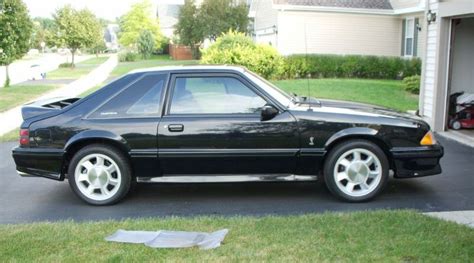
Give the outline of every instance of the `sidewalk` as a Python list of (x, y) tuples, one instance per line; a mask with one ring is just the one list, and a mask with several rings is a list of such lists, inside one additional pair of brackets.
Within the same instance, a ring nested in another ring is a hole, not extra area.
[(460, 211), (438, 212), (433, 212), (423, 213), (426, 215), (440, 219), (453, 222), (460, 224), (461, 224), (474, 228), (474, 210), (470, 210), (466, 211)]
[[(108, 60), (92, 71), (87, 75), (80, 78), (69, 84), (54, 90), (46, 94), (31, 100), (34, 101), (57, 97), (74, 97), (95, 86), (100, 84), (106, 80), (111, 72), (116, 66), (118, 63), (118, 59), (116, 54), (112, 54)], [(21, 111), (21, 105), (4, 112), (0, 113), (0, 132), (0, 136), (20, 126), (22, 122)]]

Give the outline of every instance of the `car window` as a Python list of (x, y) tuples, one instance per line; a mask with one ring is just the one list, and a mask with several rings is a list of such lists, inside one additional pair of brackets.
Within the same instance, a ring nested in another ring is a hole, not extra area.
[(106, 118), (129, 117), (142, 117), (157, 116), (159, 112), (161, 96), (166, 76), (165, 74), (151, 74), (143, 77), (131, 85), (119, 94), (106, 103), (93, 113), (91, 117), (96, 118)]
[(175, 83), (170, 110), (170, 114), (222, 114), (245, 113), (250, 114), (259, 112), (267, 102), (236, 78), (228, 77), (177, 77)]

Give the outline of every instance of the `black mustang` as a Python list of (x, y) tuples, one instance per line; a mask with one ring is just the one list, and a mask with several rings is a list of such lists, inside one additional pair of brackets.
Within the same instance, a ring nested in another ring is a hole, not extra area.
[(381, 192), (387, 182), (390, 170), (398, 178), (409, 178), (442, 173), (439, 162), (444, 150), (435, 140), (428, 124), (415, 117), (381, 108), (361, 104), (333, 101), (324, 101), (287, 94), (255, 74), (243, 68), (227, 66), (189, 66), (185, 67), (165, 67), (134, 71), (109, 84), (88, 97), (38, 102), (24, 106), (22, 112), (24, 121), (20, 131), (20, 146), (12, 150), (19, 174), (23, 176), (38, 176), (59, 180), (67, 178), (72, 189), (83, 200), (92, 205), (106, 205), (116, 203), (126, 195), (133, 183), (178, 182), (218, 182), (315, 180), (318, 175), (323, 178), (329, 190), (339, 198), (353, 202), (369, 200)]

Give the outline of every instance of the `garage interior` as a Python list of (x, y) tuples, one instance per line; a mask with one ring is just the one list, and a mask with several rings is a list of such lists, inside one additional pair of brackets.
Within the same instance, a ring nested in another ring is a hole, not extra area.
[(448, 88), (447, 108), (446, 129), (455, 136), (464, 137), (469, 140), (474, 140), (474, 17), (465, 17), (461, 18), (452, 19), (451, 28), (450, 59), (449, 63)]

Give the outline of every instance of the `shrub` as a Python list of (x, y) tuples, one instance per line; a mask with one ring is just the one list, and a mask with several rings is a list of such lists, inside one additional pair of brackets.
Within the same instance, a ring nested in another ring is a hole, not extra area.
[(138, 38), (137, 44), (139, 53), (141, 54), (143, 59), (148, 59), (152, 54), (155, 49), (155, 40), (153, 35), (151, 31), (147, 30), (142, 30)]
[(130, 51), (126, 51), (119, 53), (119, 61), (122, 62), (132, 62), (137, 60), (138, 58), (138, 54), (136, 52)]
[(57, 67), (62, 68), (68, 68), (73, 67), (72, 63), (62, 63)]
[(416, 58), (408, 60), (403, 58), (397, 57), (370, 56), (354, 55), (327, 55), (312, 54), (308, 55), (292, 55), (284, 58), (283, 74), (282, 77), (287, 78), (296, 78), (305, 76), (310, 73), (311, 77), (330, 78), (340, 77), (351, 78), (362, 78), (385, 79), (401, 79), (408, 76), (419, 75), (421, 71), (421, 63), (420, 59)]
[(202, 54), (201, 63), (206, 64), (221, 64), (240, 65), (246, 67), (250, 70), (259, 74), (266, 78), (272, 78), (279, 77), (281, 73), (283, 59), (273, 47), (266, 45), (256, 44), (247, 36), (243, 33), (229, 31), (229, 32), (216, 39), (216, 42), (206, 49), (202, 50)]
[(415, 76), (405, 77), (403, 80), (404, 89), (414, 94), (419, 94), (420, 88), (420, 76), (418, 75), (413, 75)]

